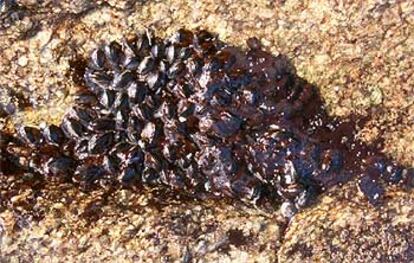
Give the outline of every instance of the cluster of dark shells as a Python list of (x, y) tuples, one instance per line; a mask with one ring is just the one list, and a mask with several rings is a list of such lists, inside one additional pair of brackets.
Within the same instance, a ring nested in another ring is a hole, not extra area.
[(349, 129), (355, 122), (329, 119), (316, 89), (294, 74), (283, 56), (274, 56), (263, 50), (258, 39), (252, 38), (247, 41), (248, 49), (242, 50), (219, 41), (215, 35), (203, 30), (194, 32), (181, 29), (168, 39), (159, 39), (150, 31), (142, 32), (132, 39), (105, 44), (93, 51), (84, 73), (85, 86), (76, 96), (74, 105), (65, 115), (60, 125), (46, 125), (40, 128), (26, 126), (18, 128), (18, 135), (2, 143), (2, 150), (8, 153), (2, 156), (2, 164), (43, 175), (48, 180), (61, 180), (74, 182), (87, 189), (117, 185), (128, 187), (161, 187), (196, 197), (228, 197), (258, 204), (281, 204), (287, 216), (310, 204), (318, 194), (330, 187), (358, 176), (360, 189), (373, 204), (383, 197), (385, 183), (410, 184), (413, 172), (394, 163), (355, 139)]

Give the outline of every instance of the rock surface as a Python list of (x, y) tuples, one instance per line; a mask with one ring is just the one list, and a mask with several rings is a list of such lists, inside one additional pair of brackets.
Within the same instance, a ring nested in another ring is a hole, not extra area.
[(383, 206), (378, 208), (364, 206), (365, 199), (352, 193), (352, 183), (341, 188), (335, 189), (322, 198), (318, 205), (298, 215), (291, 221), (284, 237), (284, 241), (278, 253), (279, 262), (411, 262), (414, 257), (414, 231), (412, 217), (414, 213), (414, 203), (413, 194), (397, 190), (389, 193)]
[[(93, 47), (105, 41), (119, 39), (145, 27), (152, 27), (163, 37), (184, 26), (190, 29), (201, 27), (219, 34), (222, 40), (242, 46), (248, 37), (257, 36), (269, 51), (288, 55), (298, 74), (319, 87), (331, 113), (345, 117), (352, 113), (373, 115), (372, 121), (360, 131), (360, 136), (368, 140), (381, 136), (385, 139), (386, 152), (398, 161), (414, 167), (414, 6), (411, 1), (324, 1), (209, 1), (65, 1), (23, 1), (0, 8), (0, 102), (17, 106), (17, 112), (10, 118), (1, 118), (0, 125), (10, 127), (19, 123), (58, 122), (70, 103), (77, 86), (77, 59), (87, 56)], [(166, 203), (156, 198), (154, 193), (133, 194), (126, 191), (109, 195), (98, 192), (87, 196), (71, 186), (61, 185), (39, 189), (23, 188), (14, 178), (0, 178), (0, 214), (0, 258), (10, 261), (54, 260), (95, 261), (104, 259), (137, 261), (266, 262), (304, 262), (308, 261), (341, 262), (348, 260), (364, 262), (405, 262), (414, 260), (413, 219), (413, 192), (394, 189), (381, 209), (371, 208), (363, 197), (350, 195), (349, 185), (335, 189), (321, 199), (320, 203), (295, 216), (288, 226), (279, 215), (268, 215), (227, 202), (199, 203), (192, 201)], [(13, 98), (15, 94), (27, 98), (19, 106)]]
[(76, 262), (103, 261), (118, 262), (123, 260), (138, 262), (168, 262), (172, 261), (189, 262), (196, 260), (211, 262), (244, 262), (248, 261), (275, 262), (281, 239), (283, 220), (279, 215), (267, 215), (240, 209), (227, 203), (199, 203), (189, 200), (184, 202), (157, 200), (156, 193), (142, 193), (134, 194), (128, 191), (122, 191), (110, 194), (98, 191), (91, 194), (84, 194), (70, 185), (52, 185), (40, 190), (24, 189), (20, 188), (20, 193), (10, 198), (10, 207), (0, 213), (0, 257), (11, 261), (19, 259), (24, 262), (37, 261), (55, 261)]

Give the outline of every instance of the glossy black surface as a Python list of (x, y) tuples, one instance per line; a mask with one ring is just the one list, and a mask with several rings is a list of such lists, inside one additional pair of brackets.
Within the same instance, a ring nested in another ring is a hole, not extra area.
[[(191, 196), (203, 198), (227, 197), (262, 205), (288, 202), (299, 209), (312, 203), (320, 193), (335, 185), (354, 179), (360, 180), (360, 189), (372, 204), (379, 204), (384, 194), (386, 184), (403, 184), (412, 181), (413, 170), (404, 168), (385, 158), (375, 146), (368, 146), (354, 138), (356, 124), (363, 124), (364, 119), (346, 121), (333, 119), (327, 115), (317, 89), (294, 74), (286, 58), (263, 51), (259, 39), (253, 38), (246, 41), (250, 49), (244, 50), (226, 45), (209, 32), (180, 30), (169, 39), (159, 39), (150, 32), (141, 33), (135, 38), (122, 43), (112, 42), (93, 51), (83, 74), (85, 86), (76, 97), (77, 104), (66, 114), (60, 127), (50, 126), (42, 132), (32, 127), (20, 127), (18, 139), (2, 139), (2, 172), (33, 171), (53, 180), (69, 180), (80, 183), (84, 189), (111, 184), (129, 187), (158, 187), (170, 189)], [(16, 155), (22, 154), (28, 146), (34, 152), (25, 156), (26, 162), (16, 161)], [(22, 151), (15, 152), (16, 147)]]

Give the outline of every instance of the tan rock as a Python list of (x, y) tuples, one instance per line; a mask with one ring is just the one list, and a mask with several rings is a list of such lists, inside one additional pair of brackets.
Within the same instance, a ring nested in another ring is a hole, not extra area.
[(284, 237), (285, 241), (278, 253), (279, 262), (411, 262), (414, 257), (412, 246), (414, 241), (414, 216), (414, 191), (406, 192), (399, 190), (390, 191), (383, 206), (377, 207), (362, 205), (367, 201), (362, 197), (351, 194), (355, 186), (351, 184), (334, 190), (324, 197), (318, 205), (305, 211), (298, 215), (291, 221)]
[[(318, 86), (332, 114), (346, 117), (350, 114), (366, 113), (369, 108), (376, 106), (372, 121), (362, 131), (362, 136), (373, 139), (379, 134), (385, 137), (386, 151), (392, 158), (414, 167), (414, 11), (414, 6), (410, 0), (382, 2), (371, 0), (333, 1), (261, 1), (188, 1), (178, 0), (154, 1), (111, 1), (107, 4), (100, 1), (61, 1), (55, 2), (17, 1), (23, 6), (13, 10), (21, 14), (20, 19), (0, 25), (0, 87), (8, 87), (20, 91), (38, 103), (37, 109), (23, 109), (11, 119), (13, 123), (39, 123), (43, 121), (58, 123), (69, 105), (78, 85), (72, 79), (75, 69), (72, 63), (79, 57), (86, 57), (95, 46), (103, 42), (122, 38), (146, 27), (154, 27), (160, 36), (167, 36), (179, 28), (205, 28), (220, 35), (223, 40), (236, 45), (244, 45), (247, 38), (253, 36), (263, 39), (264, 46), (276, 54), (287, 54), (299, 75)], [(139, 195), (123, 190), (105, 199), (103, 193), (85, 194), (71, 186), (47, 187), (38, 192), (27, 191), (9, 178), (0, 178), (0, 257), (12, 261), (122, 261), (176, 261), (192, 258), (205, 262), (274, 262), (278, 258), (280, 262), (342, 262), (348, 260), (367, 262), (397, 262), (414, 260), (413, 249), (412, 192), (390, 191), (388, 201), (380, 211), (370, 207), (362, 197), (355, 195), (355, 186), (349, 185), (334, 190), (313, 207), (295, 216), (284, 236), (284, 223), (278, 215), (264, 215), (256, 210), (245, 211), (225, 202), (201, 203), (196, 202), (163, 204), (161, 208), (152, 206), (155, 197), (149, 193)], [(247, 242), (241, 245), (230, 242), (233, 238)]]

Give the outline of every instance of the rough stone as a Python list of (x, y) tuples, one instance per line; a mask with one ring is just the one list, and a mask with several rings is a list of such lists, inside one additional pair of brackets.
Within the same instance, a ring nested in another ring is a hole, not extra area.
[[(72, 62), (79, 58), (86, 57), (93, 48), (103, 42), (121, 38), (150, 26), (163, 37), (182, 27), (195, 28), (202, 27), (218, 34), (221, 39), (236, 45), (244, 45), (247, 38), (255, 36), (262, 40), (263, 46), (275, 54), (284, 54), (292, 60), (298, 74), (318, 86), (331, 114), (345, 117), (355, 114), (370, 114), (373, 119), (360, 132), (361, 137), (371, 141), (380, 135), (384, 140), (386, 154), (405, 164), (414, 166), (414, 6), (410, 0), (396, 1), (355, 0), (349, 1), (269, 1), (265, 0), (245, 1), (190, 1), (178, 0), (156, 1), (43, 1), (21, 0), (8, 14), (0, 13), (0, 40), (0, 87), (18, 92), (30, 99), (32, 107), (20, 107), (12, 118), (2, 119), (10, 129), (18, 123), (37, 124), (43, 121), (57, 123), (72, 101), (72, 96), (78, 85), (73, 77), (76, 66)], [(384, 207), (379, 210), (373, 208), (360, 196), (351, 195), (347, 190), (349, 186), (339, 187), (321, 198), (321, 202), (294, 217), (288, 227), (279, 215), (264, 215), (259, 211), (224, 202), (173, 202), (154, 205), (156, 194), (122, 192), (109, 195), (99, 192), (88, 195), (69, 185), (50, 186), (46, 189), (23, 189), (11, 178), (0, 178), (0, 258), (9, 261), (77, 261), (122, 260), (152, 262), (166, 261), (239, 262), (347, 262), (408, 262), (414, 260), (413, 219), (413, 193), (396, 189), (390, 192)], [(0, 91), (0, 102), (9, 102), (8, 93)]]

